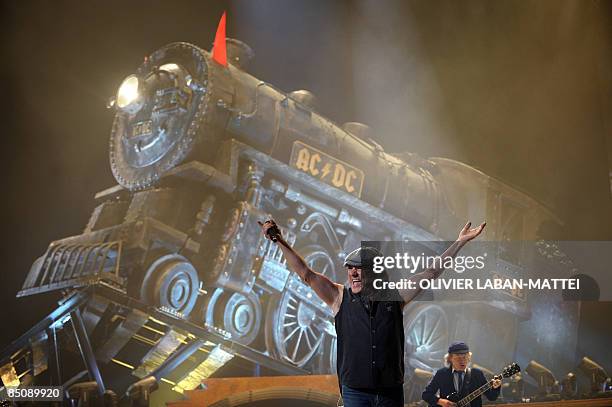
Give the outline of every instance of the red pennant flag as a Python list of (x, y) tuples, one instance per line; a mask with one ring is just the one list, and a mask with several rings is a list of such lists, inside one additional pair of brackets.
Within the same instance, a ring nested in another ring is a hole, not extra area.
[(227, 67), (226, 39), (226, 12), (224, 12), (220, 20), (216, 34), (213, 46), (213, 50), (212, 55), (213, 60), (226, 67)]

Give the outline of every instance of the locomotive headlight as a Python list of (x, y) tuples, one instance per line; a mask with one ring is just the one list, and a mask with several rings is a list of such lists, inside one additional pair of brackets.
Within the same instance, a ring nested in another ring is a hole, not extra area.
[(140, 79), (135, 75), (130, 75), (122, 82), (116, 96), (116, 103), (117, 107), (132, 114), (137, 112), (143, 104), (139, 103), (141, 98), (140, 89)]

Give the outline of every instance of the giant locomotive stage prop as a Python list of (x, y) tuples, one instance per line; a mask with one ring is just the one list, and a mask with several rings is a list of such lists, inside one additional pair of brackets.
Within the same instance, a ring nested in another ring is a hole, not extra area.
[[(435, 242), (451, 239), (466, 219), (487, 219), (488, 240), (535, 240), (544, 226), (559, 223), (549, 211), (526, 195), (460, 162), (440, 158), (424, 159), (412, 153), (390, 154), (370, 138), (368, 127), (354, 122), (340, 127), (316, 111), (314, 95), (304, 90), (287, 94), (244, 72), (253, 52), (242, 42), (228, 39), (228, 67), (215, 63), (208, 52), (188, 43), (171, 43), (148, 56), (135, 74), (125, 79), (113, 103), (116, 111), (110, 142), (110, 164), (118, 185), (95, 195), (99, 202), (82, 234), (51, 242), (45, 254), (35, 261), (19, 294), (25, 296), (61, 289), (64, 297), (57, 311), (11, 346), (10, 357), (3, 355), (3, 378), (23, 379), (51, 369), (59, 380), (62, 376), (58, 333), (65, 324), (74, 324), (74, 330), (65, 328), (68, 343), (76, 343), (84, 353), (90, 375), (104, 388), (99, 366), (116, 363), (137, 377), (153, 376), (170, 383), (177, 392), (193, 388), (235, 356), (283, 374), (335, 373), (335, 335), (331, 311), (298, 277), (288, 271), (278, 248), (263, 237), (257, 222), (272, 213), (283, 232), (314, 269), (339, 282), (345, 282), (341, 259), (364, 240), (401, 240)], [(475, 344), (479, 341), (469, 335), (493, 320), (503, 321), (508, 331), (498, 335), (495, 348), (485, 343), (476, 345), (494, 369), (513, 359), (512, 348), (521, 335), (519, 324), (529, 318), (531, 310), (526, 298), (510, 297), (511, 306), (471, 303), (470, 314), (481, 325), (475, 326), (462, 310), (437, 302), (414, 303), (406, 307), (406, 370), (409, 377), (417, 368), (430, 370), (439, 366), (448, 342), (458, 335)], [(517, 259), (499, 257), (506, 269), (519, 268)], [(560, 341), (575, 342), (575, 326)]]

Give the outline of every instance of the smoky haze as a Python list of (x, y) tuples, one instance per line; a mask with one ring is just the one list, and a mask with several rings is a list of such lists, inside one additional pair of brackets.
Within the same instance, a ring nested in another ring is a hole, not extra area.
[[(321, 1), (250, 0), (216, 1), (107, 1), (103, 2), (43, 1), (0, 2), (3, 59), (0, 70), (4, 84), (2, 147), (4, 170), (1, 310), (3, 314), (0, 348), (6, 345), (51, 311), (57, 294), (14, 299), (31, 264), (53, 240), (81, 233), (95, 205), (93, 194), (115, 184), (108, 164), (108, 141), (114, 113), (103, 106), (123, 79), (135, 70), (146, 55), (169, 42), (188, 41), (209, 50), (221, 11), (228, 10), (228, 35), (247, 42), (255, 51), (251, 74), (284, 90), (309, 89), (319, 97), (319, 112), (337, 122), (358, 121), (371, 125), (374, 137), (388, 151), (413, 151), (425, 156), (442, 156), (460, 160), (523, 190), (551, 207), (567, 224), (568, 240), (612, 239), (610, 187), (608, 183), (609, 162), (606, 153), (606, 139), (611, 137), (611, 2), (597, 1)], [(584, 332), (600, 332), (594, 320), (585, 322)]]
[(612, 237), (606, 137), (610, 137), (610, 74), (612, 70), (610, 40), (610, 3), (569, 1), (482, 1), (388, 2), (356, 1), (352, 16), (352, 32), (355, 117), (372, 127), (376, 139), (390, 151), (413, 151), (426, 156), (443, 156), (463, 161), (528, 193), (551, 208), (567, 222), (570, 239), (608, 239)]

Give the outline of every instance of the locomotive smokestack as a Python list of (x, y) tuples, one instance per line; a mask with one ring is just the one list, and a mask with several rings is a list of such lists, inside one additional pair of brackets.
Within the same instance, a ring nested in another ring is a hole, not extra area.
[(246, 71), (255, 54), (251, 47), (245, 43), (237, 39), (227, 38), (226, 42), (227, 48), (227, 57), (229, 62), (242, 71)]
[(316, 96), (311, 92), (307, 90), (297, 90), (290, 93), (289, 96), (290, 98), (307, 107), (313, 110), (316, 110), (318, 102)]

